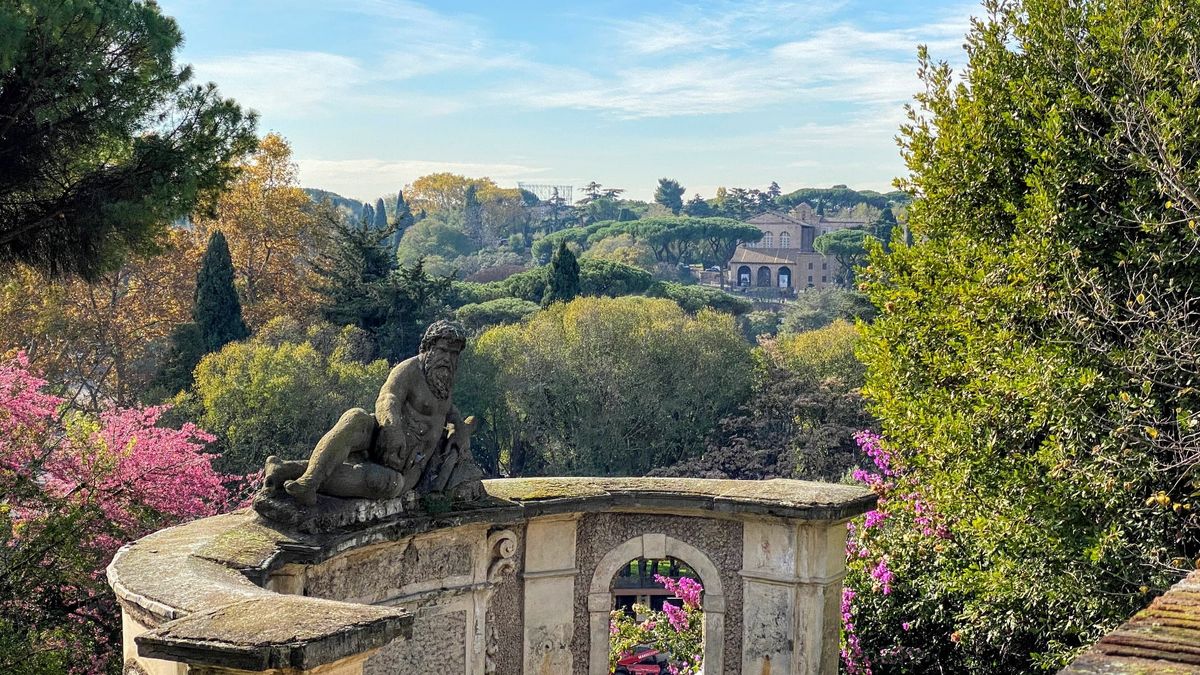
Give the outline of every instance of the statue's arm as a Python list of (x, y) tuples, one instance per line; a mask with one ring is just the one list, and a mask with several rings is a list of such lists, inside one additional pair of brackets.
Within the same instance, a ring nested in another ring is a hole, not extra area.
[(403, 416), (404, 407), (411, 394), (412, 360), (397, 365), (390, 373), (376, 401), (375, 416), (379, 431), (376, 443), (376, 461), (401, 471), (407, 458), (406, 437)]

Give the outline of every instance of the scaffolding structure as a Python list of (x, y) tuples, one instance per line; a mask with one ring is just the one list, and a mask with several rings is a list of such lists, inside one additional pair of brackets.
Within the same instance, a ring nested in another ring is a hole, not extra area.
[(573, 186), (567, 185), (538, 184), (534, 183), (518, 182), (518, 187), (523, 190), (526, 190), (536, 195), (540, 200), (545, 201), (553, 198), (557, 196), (563, 199), (566, 204), (573, 204)]

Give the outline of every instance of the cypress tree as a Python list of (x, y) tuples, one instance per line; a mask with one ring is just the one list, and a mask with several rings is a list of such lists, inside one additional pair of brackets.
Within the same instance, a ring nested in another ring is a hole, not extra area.
[(543, 305), (547, 306), (555, 302), (569, 302), (580, 294), (579, 266), (575, 256), (564, 240), (552, 258), (550, 265), (549, 282), (543, 300)]
[(364, 228), (369, 228), (373, 226), (375, 219), (375, 215), (373, 207), (368, 204), (364, 204), (362, 210), (360, 218)]
[(405, 199), (402, 190), (397, 192), (397, 200), (394, 215), (394, 223), (397, 227), (398, 231), (402, 231), (414, 223), (414, 218), (413, 214)]
[(391, 248), (394, 250), (398, 245), (405, 230), (413, 224), (416, 220), (410, 208), (404, 198), (402, 190), (397, 192), (397, 198), (392, 220), (391, 224), (396, 228), (391, 240)]
[(372, 225), (377, 230), (386, 230), (388, 226), (388, 221), (385, 203), (382, 198), (376, 200), (374, 211), (374, 219)]
[(222, 232), (218, 230), (211, 235), (197, 279), (193, 316), (199, 329), (205, 353), (219, 351), (225, 344), (248, 337), (250, 332), (243, 320), (240, 302), (234, 284), (234, 272), (227, 242)]
[(477, 245), (482, 247), (484, 243), (484, 238), (481, 207), (477, 197), (477, 186), (473, 183), (467, 187), (464, 197), (464, 228), (467, 234), (474, 240)]

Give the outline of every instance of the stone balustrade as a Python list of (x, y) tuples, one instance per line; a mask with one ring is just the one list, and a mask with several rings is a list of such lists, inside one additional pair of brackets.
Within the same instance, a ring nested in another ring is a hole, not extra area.
[(705, 664), (707, 673), (836, 673), (846, 521), (872, 507), (875, 497), (862, 488), (787, 480), (752, 481), (634, 478), (627, 479), (539, 478), (484, 481), (488, 497), (464, 510), (438, 514), (403, 514), (351, 530), (322, 534), (293, 533), (246, 510), (205, 519), (158, 532), (121, 549), (107, 571), (123, 611), (125, 671), (150, 675), (260, 673), (606, 673), (611, 582), (618, 569), (636, 558), (679, 558), (695, 571), (704, 587)]

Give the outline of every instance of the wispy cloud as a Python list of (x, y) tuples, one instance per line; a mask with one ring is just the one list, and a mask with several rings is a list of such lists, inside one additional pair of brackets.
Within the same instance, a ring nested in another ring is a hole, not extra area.
[[(936, 54), (956, 51), (969, 27), (969, 11), (965, 8), (929, 25), (881, 30), (864, 29), (847, 22), (828, 24), (828, 18), (839, 5), (836, 1), (812, 10), (812, 5), (759, 2), (711, 15), (695, 26), (650, 14), (615, 26), (615, 37), (631, 49), (608, 70), (576, 74), (573, 87), (562, 87), (562, 80), (525, 79), (493, 94), (498, 100), (540, 108), (573, 108), (604, 111), (622, 118), (664, 117), (732, 113), (815, 100), (870, 104), (906, 102), (917, 89), (915, 54), (917, 43), (927, 43)], [(814, 27), (799, 18), (818, 19)]]
[[(408, 80), (435, 75), (446, 78), (452, 95), (471, 105), (513, 105), (535, 109), (570, 109), (600, 111), (624, 119), (734, 113), (818, 99), (862, 104), (901, 103), (916, 91), (915, 44), (923, 41), (937, 53), (956, 52), (967, 29), (972, 4), (925, 25), (869, 30), (846, 20), (833, 22), (845, 0), (817, 4), (764, 0), (685, 9), (672, 14), (650, 13), (618, 21), (598, 21), (603, 44), (614, 45), (595, 58), (568, 65), (541, 63), (530, 45), (494, 38), (476, 17), (441, 12), (412, 0), (347, 0), (334, 9), (369, 14), (384, 20), (378, 29), (393, 46), (361, 59), (321, 52), (261, 52), (196, 64), (200, 76), (217, 80), (223, 88), (266, 114), (319, 115), (333, 103), (356, 97), (366, 83), (383, 92), (372, 102), (387, 107), (405, 107), (386, 99), (405, 100)], [(419, 108), (445, 113), (462, 108), (446, 99)], [(456, 81), (452, 78), (487, 72), (493, 75), (485, 81)]]
[(244, 104), (272, 117), (306, 116), (328, 112), (333, 104), (364, 79), (364, 70), (355, 59), (331, 53), (308, 51), (274, 50), (200, 61), (193, 64), (198, 79), (218, 82), (224, 95), (232, 96)]
[(676, 55), (705, 51), (722, 51), (747, 48), (801, 32), (811, 22), (827, 19), (845, 6), (847, 0), (830, 0), (826, 2), (759, 1), (724, 2), (702, 8), (690, 5), (670, 14), (650, 13), (629, 19), (607, 22), (624, 51), (643, 54), (671, 53)]

